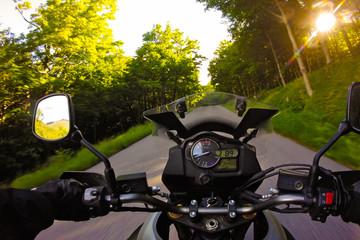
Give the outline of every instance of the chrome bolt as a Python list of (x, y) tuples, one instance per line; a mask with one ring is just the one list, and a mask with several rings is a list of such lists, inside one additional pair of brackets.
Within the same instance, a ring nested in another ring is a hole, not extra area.
[(197, 203), (197, 201), (195, 200), (191, 200), (191, 205), (196, 205)]
[(233, 200), (229, 200), (229, 204), (231, 205), (235, 205), (235, 201)]
[(270, 193), (274, 194), (275, 195), (279, 194), (280, 191), (276, 188), (271, 187), (270, 189)]
[(298, 181), (296, 182), (295, 183), (295, 189), (298, 190), (302, 190), (304, 185), (303, 184), (302, 182)]
[(192, 218), (196, 217), (196, 212), (192, 211), (190, 213), (190, 217)]
[(236, 213), (234, 212), (230, 212), (229, 215), (230, 218), (235, 218), (236, 217)]
[(209, 219), (207, 220), (205, 225), (208, 230), (211, 231), (216, 230), (218, 228), (219, 224), (217, 219), (211, 218), (213, 219)]
[(153, 196), (154, 195), (159, 192), (161, 191), (159, 190), (161, 190), (159, 186), (153, 186), (151, 187), (152, 191)]

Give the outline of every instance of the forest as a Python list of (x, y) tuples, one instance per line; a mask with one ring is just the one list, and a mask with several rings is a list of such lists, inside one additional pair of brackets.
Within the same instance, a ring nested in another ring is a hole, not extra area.
[[(116, 10), (116, 0), (49, 0), (29, 19), (25, 19), (30, 27), (29, 33), (16, 36), (9, 29), (0, 31), (0, 182), (6, 182), (44, 162), (58, 148), (67, 146), (42, 143), (33, 136), (31, 125), (34, 105), (38, 99), (47, 94), (57, 92), (67, 92), (73, 99), (77, 115), (76, 124), (90, 142), (95, 143), (104, 138), (124, 132), (130, 127), (143, 122), (142, 111), (166, 103), (188, 94), (200, 91), (199, 77), (199, 67), (204, 58), (198, 52), (200, 43), (187, 37), (177, 29), (172, 29), (170, 25), (164, 26), (156, 25), (143, 35), (143, 45), (138, 48), (135, 57), (131, 58), (124, 55), (121, 41), (114, 41), (107, 20), (113, 18)], [(16, 1), (19, 14), (23, 14), (30, 6), (28, 2)]]
[[(335, 61), (359, 55), (360, 51), (360, 2), (356, 0), (314, 0), (255, 0), (251, 1), (237, 0), (198, 0), (206, 5), (208, 9), (212, 8), (221, 11), (230, 24), (229, 31), (232, 37), (231, 41), (223, 41), (216, 52), (215, 58), (211, 60), (209, 70), (212, 85), (216, 86), (216, 90), (229, 92), (252, 97), (261, 91), (281, 85), (285, 87), (288, 82), (300, 77), (304, 79), (304, 87), (308, 96), (312, 96), (313, 90), (306, 73), (312, 72), (328, 65)], [(323, 32), (319, 31), (316, 24), (317, 18), (323, 13), (331, 13), (335, 18), (335, 24), (330, 30)]]
[[(46, 144), (37, 140), (32, 134), (31, 126), (34, 104), (38, 99), (47, 94), (57, 92), (67, 92), (73, 99), (77, 116), (76, 123), (88, 140), (93, 143), (103, 139), (123, 132), (132, 126), (143, 122), (142, 111), (166, 103), (186, 95), (210, 89), (233, 93), (253, 98), (262, 92), (280, 86), (286, 87), (288, 83), (300, 77), (304, 80), (304, 90), (309, 98), (315, 90), (307, 78), (308, 73), (327, 66), (335, 61), (360, 55), (360, 3), (356, 0), (339, 1), (283, 0), (195, 0), (204, 4), (204, 9), (215, 9), (221, 11), (224, 19), (230, 24), (229, 30), (232, 40), (221, 42), (208, 69), (211, 80), (208, 86), (200, 86), (199, 81), (199, 68), (205, 58), (199, 54), (200, 44), (169, 24), (165, 26), (156, 25), (143, 35), (143, 45), (139, 47), (134, 57), (125, 57), (121, 41), (114, 41), (111, 30), (106, 20), (113, 19), (117, 8), (116, 0), (48, 0), (28, 20), (23, 14), (31, 7), (27, 1), (15, 0), (18, 12), (24, 16), (24, 20), (30, 27), (30, 32), (16, 37), (9, 28), (0, 32), (0, 165), (0, 182), (6, 183), (41, 164), (59, 148), (67, 148), (66, 144)], [(332, 12), (336, 19), (335, 26), (327, 32), (318, 32), (315, 25), (316, 18), (323, 11)]]

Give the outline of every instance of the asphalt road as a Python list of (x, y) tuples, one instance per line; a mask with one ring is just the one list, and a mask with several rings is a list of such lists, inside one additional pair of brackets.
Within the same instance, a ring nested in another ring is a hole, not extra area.
[[(144, 213), (123, 212), (121, 213), (111, 213), (104, 217), (92, 219), (86, 222), (70, 222), (56, 221), (53, 226), (39, 234), (36, 240), (60, 239), (64, 240), (69, 239), (87, 240), (96, 239), (126, 239), (146, 218), (148, 214)], [(162, 190), (166, 191), (165, 187), (161, 184), (161, 174), (166, 162), (166, 159), (159, 159), (158, 150), (151, 141), (151, 137), (146, 137), (133, 145), (111, 157), (111, 162), (117, 174), (125, 174), (146, 171), (149, 183), (149, 185), (158, 185), (162, 186)], [(354, 224), (349, 224), (345, 223), (338, 217), (329, 217), (325, 224), (312, 221), (308, 215), (304, 214), (276, 214), (281, 223), (287, 227), (296, 239), (324, 239), (329, 240), (348, 239), (360, 239), (360, 227)], [(261, 165), (263, 169), (267, 167), (284, 163), (294, 162), (303, 163), (311, 163), (315, 153), (308, 149), (276, 134), (272, 134), (271, 143), (266, 153), (266, 157), (260, 157)], [(320, 162), (322, 166), (326, 167), (332, 170), (345, 170), (346, 168), (338, 164), (327, 158), (323, 158)], [(269, 179), (258, 191), (265, 193), (270, 186), (276, 186), (276, 179)], [(101, 163), (88, 170), (88, 171), (103, 173), (103, 164)]]

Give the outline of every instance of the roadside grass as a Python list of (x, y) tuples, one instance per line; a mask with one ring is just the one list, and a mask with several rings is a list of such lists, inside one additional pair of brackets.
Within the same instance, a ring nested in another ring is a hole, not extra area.
[[(324, 69), (313, 72), (308, 75), (314, 93), (312, 97), (307, 97), (302, 77), (288, 84), (286, 88), (280, 87), (261, 93), (260, 102), (280, 107), (280, 114), (274, 117), (273, 122), (275, 131), (300, 143), (317, 151), (335, 134), (340, 123), (345, 118), (346, 106), (346, 100), (348, 88), (352, 82), (360, 81), (360, 70), (359, 65), (360, 57), (356, 57), (336, 62)], [(328, 151), (327, 156), (345, 165), (354, 169), (360, 169), (360, 136), (352, 133), (342, 138)]]
[[(75, 153), (68, 149), (60, 151), (58, 151), (56, 155), (52, 156), (46, 164), (34, 172), (26, 174), (14, 180), (10, 185), (11, 187), (18, 188), (32, 188), (40, 185), (52, 179), (59, 178), (64, 171), (77, 171), (84, 170), (98, 163), (99, 159), (86, 148), (83, 148)], [(152, 125), (149, 121), (146, 124), (137, 126), (131, 128), (125, 133), (109, 139), (104, 140), (94, 147), (107, 156), (110, 156), (132, 144), (151, 133)]]

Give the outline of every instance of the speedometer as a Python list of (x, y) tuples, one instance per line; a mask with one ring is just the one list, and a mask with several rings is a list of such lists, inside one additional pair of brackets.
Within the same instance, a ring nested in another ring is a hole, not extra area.
[(202, 168), (210, 168), (216, 165), (221, 157), (216, 154), (216, 151), (220, 148), (218, 144), (213, 140), (208, 138), (204, 138), (206, 139), (201, 139), (195, 142), (192, 147), (191, 150), (191, 157), (194, 163), (198, 166)]

